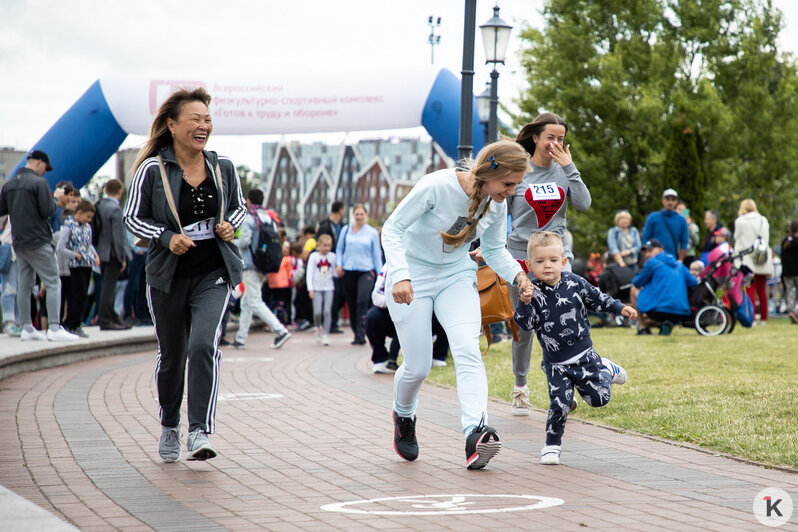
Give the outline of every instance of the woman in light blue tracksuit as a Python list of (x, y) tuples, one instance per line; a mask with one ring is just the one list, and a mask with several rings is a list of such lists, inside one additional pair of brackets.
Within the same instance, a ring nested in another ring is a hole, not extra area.
[(430, 369), (432, 358), (431, 320), (433, 310), (449, 338), (457, 378), (458, 396), (462, 412), (461, 423), (466, 439), (466, 464), (469, 469), (482, 468), (501, 448), (500, 440), (494, 429), (487, 427), (487, 378), (479, 347), (481, 316), (476, 280), (476, 264), (468, 254), (469, 243), (480, 237), (483, 258), (495, 272), (512, 284), (518, 283), (523, 290), (530, 282), (505, 247), (507, 210), (504, 199), (513, 192), (529, 167), (529, 155), (518, 143), (501, 140), (484, 148), (466, 171), (443, 170), (424, 176), (395, 210), (383, 226), (382, 236), (389, 274), (386, 285), (388, 308), (395, 325), (405, 360), (395, 374), (393, 414), (395, 451), (406, 460), (413, 460), (419, 455), (415, 432), (415, 414), (419, 390)]

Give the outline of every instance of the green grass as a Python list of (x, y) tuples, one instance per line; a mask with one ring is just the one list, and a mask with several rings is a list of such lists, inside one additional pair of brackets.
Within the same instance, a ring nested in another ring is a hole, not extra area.
[[(582, 401), (570, 418), (588, 420), (649, 435), (697, 445), (704, 448), (759, 462), (798, 468), (798, 328), (785, 319), (771, 319), (766, 327), (746, 329), (739, 326), (730, 334), (711, 338), (699, 336), (694, 330), (677, 327), (669, 337), (652, 336), (638, 337), (633, 330), (624, 328), (592, 329), (592, 337), (596, 351), (626, 368), (630, 378), (626, 384), (613, 387), (611, 403), (601, 408), (591, 408)], [(509, 400), (513, 382), (510, 341), (492, 345), (485, 358), (491, 397)], [(541, 409), (548, 410), (545, 376), (540, 370), (541, 351), (536, 338), (528, 380), (531, 404)], [(433, 368), (428, 378), (431, 382), (455, 386), (454, 366), (442, 368)]]

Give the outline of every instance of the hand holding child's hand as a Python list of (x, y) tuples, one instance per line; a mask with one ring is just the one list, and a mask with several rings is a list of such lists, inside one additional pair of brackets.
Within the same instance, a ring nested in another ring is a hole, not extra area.
[(630, 306), (626, 306), (622, 309), (621, 313), (623, 316), (629, 318), (633, 320), (637, 320), (638, 318), (638, 314), (637, 310)]
[(528, 285), (523, 288), (519, 293), (519, 298), (522, 303), (526, 305), (530, 303), (532, 299), (534, 289), (534, 285), (532, 283), (528, 283)]

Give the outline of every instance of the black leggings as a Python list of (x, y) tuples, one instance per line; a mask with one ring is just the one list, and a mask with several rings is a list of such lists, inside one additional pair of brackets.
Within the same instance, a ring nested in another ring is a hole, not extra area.
[(361, 341), (365, 342), (365, 318), (370, 306), (371, 300), (371, 293), (373, 289), (375, 281), (375, 276), (373, 271), (345, 271), (342, 282), (344, 295), (348, 306), (351, 327), (357, 341)]

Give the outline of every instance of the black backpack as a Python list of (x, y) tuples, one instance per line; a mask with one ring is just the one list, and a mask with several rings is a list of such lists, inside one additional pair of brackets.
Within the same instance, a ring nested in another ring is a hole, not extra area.
[(256, 223), (256, 229), (257, 239), (254, 234), (251, 245), (254, 267), (261, 273), (273, 273), (279, 271), (283, 256), (281, 240), (274, 226), (273, 222), (266, 223), (262, 223), (258, 216), (254, 215)]
[(92, 244), (96, 247), (99, 243), (99, 236), (101, 228), (101, 223), (99, 209), (99, 204), (101, 199), (94, 204), (95, 208), (95, 212), (91, 222), (92, 236)]

